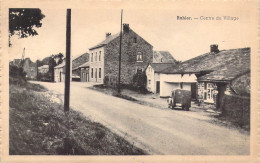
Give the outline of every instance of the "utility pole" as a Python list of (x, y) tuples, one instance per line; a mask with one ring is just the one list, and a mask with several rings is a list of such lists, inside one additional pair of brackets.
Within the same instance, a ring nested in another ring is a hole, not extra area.
[(36, 81), (38, 81), (38, 58), (37, 56), (36, 65)]
[(122, 92), (121, 91), (121, 87), (120, 89), (121, 86), (120, 81), (121, 76), (120, 78), (121, 74), (121, 50), (122, 46), (121, 48), (122, 44), (121, 46), (122, 42), (122, 23), (123, 9), (121, 11), (121, 23), (120, 34), (120, 38), (119, 53), (119, 67), (118, 82), (118, 93)]
[(66, 31), (66, 60), (65, 77), (65, 88), (64, 105), (64, 111), (67, 112), (69, 111), (70, 94), (70, 67), (71, 45), (71, 9), (67, 9), (67, 14)]

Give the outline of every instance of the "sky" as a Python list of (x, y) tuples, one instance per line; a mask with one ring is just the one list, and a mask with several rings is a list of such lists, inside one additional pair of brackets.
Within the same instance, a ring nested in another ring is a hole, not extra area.
[[(189, 3), (181, 4), (177, 1), (170, 4), (161, 3), (161, 5), (148, 3), (148, 1), (143, 1), (142, 4), (129, 5), (125, 4), (109, 5), (105, 2), (97, 5), (99, 7), (77, 7), (71, 7), (72, 17), (72, 24), (71, 53), (73, 57), (78, 56), (86, 52), (89, 52), (89, 48), (104, 40), (107, 32), (114, 34), (120, 32), (120, 9), (123, 8), (123, 23), (129, 24), (130, 28), (133, 30), (153, 46), (153, 50), (169, 51), (175, 59), (182, 61), (192, 58), (205, 53), (209, 52), (211, 44), (218, 44), (220, 50), (237, 48), (250, 47), (252, 42), (251, 24), (255, 21), (250, 10), (250, 4), (237, 3), (230, 5), (219, 3), (193, 3)], [(34, 61), (37, 59), (42, 59), (53, 54), (61, 53), (65, 54), (66, 30), (66, 8), (59, 7), (55, 8), (55, 6), (50, 8), (45, 6), (40, 8), (45, 17), (42, 21), (42, 28), (36, 28), (39, 35), (22, 39), (14, 35), (11, 39), (12, 46), (9, 50), (10, 61), (16, 58), (21, 58), (24, 47), (25, 49), (25, 57), (29, 57)], [(238, 17), (238, 21), (216, 20), (200, 20), (200, 16), (208, 17), (227, 16)], [(177, 16), (185, 16), (193, 18), (193, 20), (177, 20)]]

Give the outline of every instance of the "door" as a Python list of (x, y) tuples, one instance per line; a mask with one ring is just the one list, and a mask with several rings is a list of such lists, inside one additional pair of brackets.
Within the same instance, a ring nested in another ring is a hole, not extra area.
[(82, 80), (80, 81), (85, 82), (86, 80), (85, 72), (82, 72)]
[(196, 87), (196, 83), (191, 83), (191, 97), (192, 99), (196, 99), (197, 90)]
[(160, 93), (160, 81), (157, 81), (156, 84), (156, 93)]
[(90, 74), (86, 73), (86, 82), (89, 82), (89, 75)]

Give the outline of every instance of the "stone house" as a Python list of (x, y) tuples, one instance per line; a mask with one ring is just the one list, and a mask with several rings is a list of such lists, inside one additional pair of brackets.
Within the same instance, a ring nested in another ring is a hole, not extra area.
[[(106, 39), (100, 43), (93, 47), (89, 48), (90, 57), (89, 68), (89, 72), (90, 76), (89, 81), (92, 82), (104, 83), (104, 81), (110, 85), (116, 85), (118, 76), (119, 65), (119, 61), (118, 57), (119, 55), (120, 33), (114, 34), (116, 35), (111, 35), (111, 33), (106, 33)], [(129, 26), (129, 24), (123, 24), (122, 40), (121, 71), (121, 80), (122, 84), (128, 84), (126, 85), (132, 84), (133, 76), (139, 71), (144, 71), (148, 64), (153, 61), (153, 46), (146, 41), (139, 35), (134, 32)]]
[(246, 94), (250, 93), (250, 48), (233, 49), (227, 50), (223, 50), (219, 51), (217, 45), (211, 45), (211, 50), (210, 52), (191, 59), (184, 62), (176, 66), (171, 67), (165, 69), (161, 71), (160, 81), (160, 85), (161, 89), (160, 96), (170, 96), (171, 91), (177, 89), (177, 88), (182, 89), (190, 90), (192, 93), (192, 97), (196, 99), (203, 99), (205, 103), (215, 104), (218, 108), (221, 104), (222, 99), (225, 94), (234, 94), (238, 95), (242, 93)]

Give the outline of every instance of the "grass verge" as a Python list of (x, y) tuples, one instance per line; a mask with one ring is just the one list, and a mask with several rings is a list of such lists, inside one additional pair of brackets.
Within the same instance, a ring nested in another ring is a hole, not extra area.
[(128, 142), (123, 138), (111, 132), (111, 131), (100, 124), (92, 121), (88, 119), (80, 113), (72, 110), (67, 115), (63, 110), (63, 105), (58, 103), (54, 96), (50, 95), (48, 91), (39, 85), (29, 83), (24, 86), (18, 86), (10, 84), (10, 106), (9, 119), (10, 123), (9, 132), (9, 154), (12, 155), (141, 155), (146, 154), (144, 151), (136, 147), (132, 144)]

